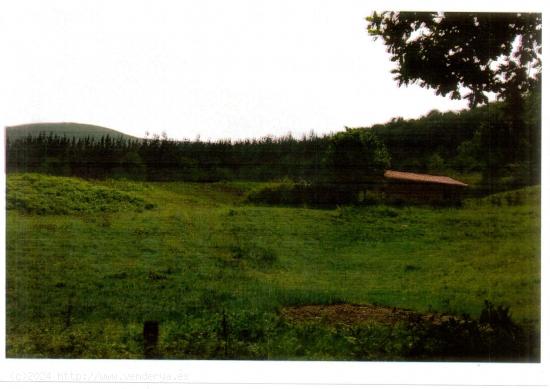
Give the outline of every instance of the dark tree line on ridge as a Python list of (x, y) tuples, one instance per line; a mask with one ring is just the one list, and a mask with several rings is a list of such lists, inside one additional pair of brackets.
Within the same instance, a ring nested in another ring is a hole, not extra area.
[(178, 141), (157, 136), (147, 139), (127, 139), (105, 136), (100, 139), (63, 137), (50, 133), (7, 141), (7, 172), (38, 172), (94, 178), (117, 177), (154, 181), (181, 180), (204, 182), (224, 180), (273, 180), (287, 178), (297, 181), (349, 184), (360, 184), (381, 173), (387, 168), (424, 173), (451, 175), (455, 173), (483, 172), (486, 182), (507, 178), (518, 185), (537, 184), (540, 179), (540, 144), (541, 108), (539, 91), (525, 99), (522, 116), (513, 120), (506, 113), (506, 105), (500, 102), (464, 111), (442, 113), (434, 111), (419, 119), (407, 120), (396, 118), (387, 123), (365, 128), (350, 129), (333, 135), (318, 136), (312, 133), (299, 139), (289, 136), (237, 141), (222, 140), (213, 142), (193, 141)]
[(521, 108), (510, 114), (509, 102), (497, 102), (476, 108), (459, 112), (442, 112), (434, 111), (419, 119), (412, 120), (394, 119), (390, 122), (382, 125), (375, 125), (369, 128), (384, 142), (392, 157), (392, 167), (399, 170), (425, 172), (435, 174), (445, 173), (451, 175), (456, 172), (460, 173), (481, 172), (485, 183), (493, 184), (502, 179), (512, 180), (515, 186), (540, 183), (541, 153), (541, 96), (539, 88), (521, 100)]
[(59, 137), (54, 134), (42, 134), (36, 137), (29, 137), (12, 141), (8, 138), (7, 149), (7, 161), (8, 171), (30, 171), (95, 178), (114, 177), (123, 177), (156, 181), (177, 180), (202, 181), (216, 181), (226, 179), (268, 180), (284, 177), (295, 179), (311, 179), (325, 175), (326, 165), (324, 159), (328, 152), (329, 144), (328, 137), (320, 137), (314, 134), (298, 139), (288, 136), (278, 138), (266, 137), (256, 140), (247, 140), (234, 142), (223, 140), (210, 142), (196, 141), (178, 141), (156, 136), (152, 138), (140, 140), (106, 137), (100, 139)]

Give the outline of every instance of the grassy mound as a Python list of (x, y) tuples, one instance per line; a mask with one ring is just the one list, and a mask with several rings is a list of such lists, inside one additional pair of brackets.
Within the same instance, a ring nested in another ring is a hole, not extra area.
[(114, 212), (126, 210), (140, 210), (153, 208), (153, 204), (148, 203), (141, 198), (130, 193), (94, 184), (81, 179), (64, 177), (59, 177), (36, 174), (19, 174), (7, 176), (7, 209), (16, 209), (26, 213), (39, 214), (62, 214), (105, 212)]

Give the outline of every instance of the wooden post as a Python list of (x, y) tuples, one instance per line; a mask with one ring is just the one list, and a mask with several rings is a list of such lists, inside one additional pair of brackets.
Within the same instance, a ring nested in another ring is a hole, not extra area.
[(144, 355), (145, 359), (152, 359), (158, 356), (157, 353), (157, 347), (159, 332), (159, 323), (156, 321), (144, 321), (143, 333)]

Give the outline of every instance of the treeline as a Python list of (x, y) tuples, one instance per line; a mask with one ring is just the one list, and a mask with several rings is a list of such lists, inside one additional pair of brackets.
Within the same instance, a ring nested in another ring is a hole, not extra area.
[(158, 136), (148, 139), (113, 138), (106, 136), (96, 139), (89, 137), (77, 139), (53, 134), (34, 136), (13, 140), (7, 139), (7, 164), (9, 172), (37, 172), (93, 178), (122, 177), (155, 181), (182, 180), (205, 182), (234, 179), (251, 180), (271, 180), (281, 178), (319, 183), (336, 182), (343, 184), (359, 183), (389, 167), (389, 156), (383, 144), (370, 132), (350, 130), (335, 135), (319, 137), (313, 133), (300, 139), (289, 136), (275, 138), (267, 137), (257, 140), (246, 140), (234, 142), (223, 140), (213, 142), (191, 141), (177, 141)]
[(359, 185), (390, 167), (397, 170), (436, 174), (482, 172), (486, 184), (506, 180), (512, 186), (540, 183), (540, 146), (541, 110), (540, 91), (515, 105), (501, 102), (470, 110), (441, 113), (435, 110), (420, 119), (408, 120), (397, 118), (387, 123), (366, 128), (351, 129), (332, 135), (318, 136), (312, 133), (299, 139), (290, 136), (237, 141), (224, 140), (209, 142), (184, 140), (178, 141), (158, 136), (147, 139), (114, 138), (107, 135), (99, 139), (58, 136), (52, 133), (7, 140), (7, 167), (10, 172), (37, 172), (95, 178), (116, 177), (155, 181), (178, 180), (201, 181), (205, 182), (221, 180), (271, 180), (284, 178), (312, 183), (334, 182)]
[(128, 139), (105, 136), (99, 139), (87, 138), (70, 138), (49, 133), (13, 140), (7, 139), (7, 167), (10, 172), (38, 172), (94, 178), (119, 177), (157, 181), (175, 180), (210, 181), (229, 179), (269, 180), (284, 177), (295, 179), (312, 179), (323, 175), (323, 159), (326, 155), (329, 144), (326, 137), (319, 137), (313, 134), (297, 140), (291, 136), (276, 138), (267, 137), (257, 140), (247, 140), (234, 142), (223, 140), (213, 142), (193, 141), (178, 141), (156, 136), (150, 139)]
[(427, 115), (418, 119), (407, 120), (396, 118), (387, 123), (357, 130), (373, 131), (386, 146), (392, 156), (392, 168), (399, 170), (433, 173), (431, 174), (482, 172), (486, 182), (508, 179), (515, 181), (516, 185), (540, 183), (541, 139), (541, 94), (539, 90), (532, 92), (525, 100), (514, 102), (496, 102), (475, 109), (442, 113), (434, 110)]

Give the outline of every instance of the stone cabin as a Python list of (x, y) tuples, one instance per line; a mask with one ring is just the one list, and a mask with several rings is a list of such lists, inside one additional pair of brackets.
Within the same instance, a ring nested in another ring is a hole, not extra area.
[(388, 170), (384, 172), (384, 179), (382, 185), (382, 189), (387, 199), (394, 202), (429, 204), (460, 204), (463, 198), (465, 190), (468, 185), (464, 183), (449, 177)]

